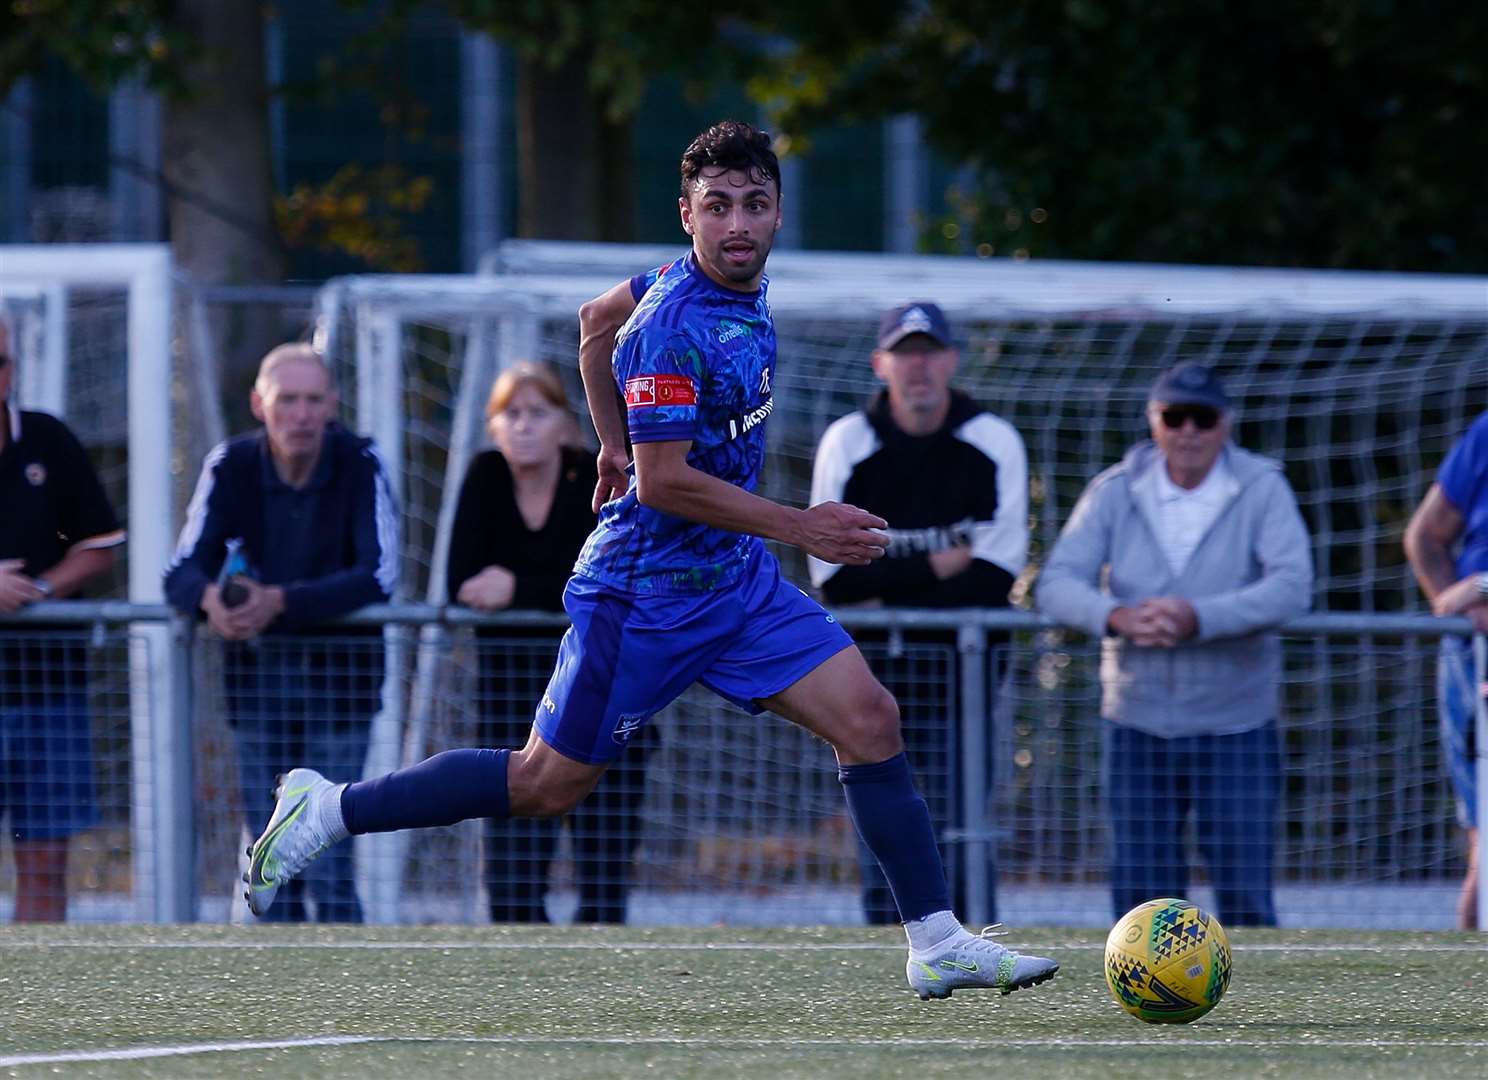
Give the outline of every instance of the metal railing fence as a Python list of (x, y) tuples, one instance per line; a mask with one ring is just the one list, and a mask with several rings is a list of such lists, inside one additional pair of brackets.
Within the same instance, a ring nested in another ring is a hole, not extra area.
[[(169, 921), (240, 919), (237, 857), (250, 820), (263, 816), (264, 776), (304, 755), (332, 763), (338, 779), (378, 773), (453, 746), (520, 742), (551, 665), (563, 616), (514, 612), (491, 617), (456, 608), (401, 604), (371, 607), (315, 636), (271, 639), (235, 653), (161, 604), (49, 602), (0, 620), (0, 649), (66, 637), (85, 663), (29, 674), (81, 697), (90, 713), (98, 820), (73, 844), (73, 918)], [(592, 820), (575, 815), (567, 829), (496, 830), (480, 825), (359, 839), (335, 872), (345, 880), (307, 889), (308, 910), (317, 917), (399, 922), (590, 916), (634, 921), (849, 922), (863, 918), (856, 839), (846, 819), (829, 749), (805, 733), (769, 717), (753, 720), (696, 688), (652, 721), (653, 736), (597, 799)], [(900, 703), (907, 743), (968, 919), (1084, 923), (1104, 921), (1108, 821), (1101, 798), (1098, 646), (1024, 611), (841, 611), (839, 615)], [(1450, 899), (1464, 866), (1433, 708), (1437, 637), (1471, 632), (1465, 619), (1322, 613), (1287, 623), (1281, 724), (1284, 782), (1275, 867), (1282, 921), (1299, 925), (1450, 925)], [(27, 682), (27, 671), (0, 671), (0, 692)], [(0, 906), (14, 882), (0, 869)]]

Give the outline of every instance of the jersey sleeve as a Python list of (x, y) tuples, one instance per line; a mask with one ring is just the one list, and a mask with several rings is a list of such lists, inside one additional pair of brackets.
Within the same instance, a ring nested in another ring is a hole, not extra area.
[(1469, 512), (1488, 485), (1488, 413), (1484, 413), (1471, 426), (1468, 431), (1453, 447), (1440, 467), (1437, 480), (1442, 493), (1453, 506), (1463, 513)]
[(630, 282), (630, 289), (633, 301), (638, 304), (649, 288), (674, 264), (670, 262), (631, 277)]
[(703, 356), (695, 341), (683, 328), (658, 325), (654, 319), (625, 336), (614, 353), (614, 373), (626, 407), (627, 427), (632, 443), (693, 440), (698, 431), (698, 404), (703, 372)]

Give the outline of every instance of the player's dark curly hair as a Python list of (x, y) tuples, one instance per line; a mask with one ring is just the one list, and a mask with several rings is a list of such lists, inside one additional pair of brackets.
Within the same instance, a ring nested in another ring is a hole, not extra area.
[(726, 120), (715, 124), (697, 136), (686, 149), (681, 160), (681, 196), (685, 199), (690, 197), (691, 186), (703, 169), (712, 168), (743, 171), (755, 182), (774, 181), (778, 198), (780, 191), (781, 174), (778, 158), (772, 149), (770, 136), (747, 123), (733, 120)]

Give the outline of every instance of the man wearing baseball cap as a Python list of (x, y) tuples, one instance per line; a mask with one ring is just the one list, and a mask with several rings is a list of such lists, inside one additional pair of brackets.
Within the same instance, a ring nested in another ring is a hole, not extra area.
[(1038, 603), (1045, 614), (1103, 640), (1101, 669), (1105, 791), (1112, 822), (1112, 904), (1116, 916), (1152, 896), (1188, 896), (1189, 876), (1183, 849), (1184, 824), (1191, 814), (1222, 922), (1234, 925), (1276, 925), (1273, 880), (1274, 836), (1281, 795), (1280, 704), (1281, 654), (1275, 627), (1310, 607), (1313, 573), (1309, 536), (1279, 463), (1241, 449), (1230, 440), (1233, 408), (1221, 380), (1211, 368), (1190, 361), (1163, 372), (1150, 390), (1146, 413), (1151, 435), (1087, 485), (1038, 579)]
[[(1023, 441), (1015, 429), (949, 385), (960, 360), (948, 321), (937, 304), (918, 300), (884, 312), (870, 362), (883, 386), (865, 408), (833, 422), (819, 442), (813, 473), (812, 503), (842, 499), (886, 519), (891, 540), (884, 557), (868, 567), (838, 566), (811, 559), (811, 580), (831, 605), (937, 608), (1007, 606), (1010, 586), (1027, 563), (1028, 527), (1027, 465)], [(903, 633), (902, 638), (928, 647), (888, 653), (872, 647), (873, 633), (855, 632), (879, 678), (898, 698), (906, 750), (939, 831), (961, 826), (958, 654), (953, 631), (921, 630)], [(863, 862), (865, 915), (870, 923), (896, 922), (892, 898), (877, 868), (866, 857)], [(965, 911), (967, 868), (960, 848), (942, 846), (954, 897)]]

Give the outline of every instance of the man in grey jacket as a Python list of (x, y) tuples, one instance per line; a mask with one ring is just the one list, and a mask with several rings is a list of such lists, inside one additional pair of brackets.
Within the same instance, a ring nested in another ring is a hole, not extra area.
[(1310, 607), (1313, 575), (1309, 536), (1280, 465), (1229, 442), (1233, 414), (1223, 384), (1208, 367), (1185, 362), (1162, 374), (1150, 393), (1147, 414), (1152, 435), (1088, 484), (1043, 569), (1037, 593), (1041, 609), (1059, 622), (1103, 638), (1101, 670), (1105, 792), (1111, 816), (1113, 912), (1118, 915), (1147, 899), (1188, 893), (1188, 870), (1183, 850), (1184, 823), (1191, 812), (1221, 919), (1232, 925), (1275, 925), (1272, 858), (1282, 776), (1278, 725), (1281, 651), (1274, 627)]

